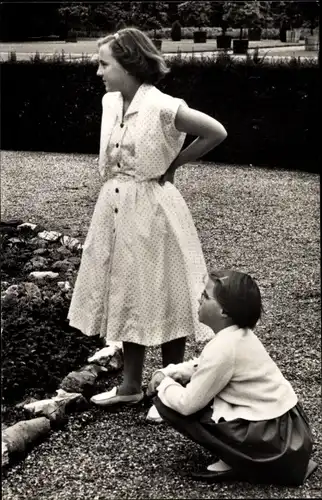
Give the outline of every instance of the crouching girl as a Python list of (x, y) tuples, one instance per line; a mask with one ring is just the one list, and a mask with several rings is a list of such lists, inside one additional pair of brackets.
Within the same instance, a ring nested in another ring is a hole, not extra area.
[(161, 417), (178, 431), (213, 453), (216, 459), (205, 471), (191, 473), (194, 478), (211, 482), (227, 480), (244, 480), (252, 482), (299, 486), (317, 466), (310, 458), (312, 449), (312, 437), (308, 420), (291, 385), (285, 378), (253, 331), (262, 311), (261, 295), (258, 286), (248, 274), (235, 271), (218, 271), (210, 274), (208, 282), (200, 300), (199, 321), (213, 329), (215, 336), (204, 348), (200, 357), (183, 363), (173, 364), (155, 372), (149, 385), (149, 393), (157, 392), (154, 402)]

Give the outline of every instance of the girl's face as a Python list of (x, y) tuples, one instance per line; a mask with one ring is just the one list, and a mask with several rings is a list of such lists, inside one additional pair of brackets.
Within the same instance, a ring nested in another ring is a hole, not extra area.
[(99, 65), (97, 73), (97, 76), (101, 76), (105, 85), (106, 91), (107, 92), (121, 91), (129, 77), (128, 73), (126, 71), (118, 62), (113, 56), (110, 47), (110, 43), (104, 43), (99, 49)]
[(200, 306), (198, 311), (199, 321), (204, 324), (210, 327), (214, 330), (216, 329), (216, 325), (220, 323), (223, 319), (222, 308), (214, 296), (214, 288), (215, 284), (211, 278), (209, 278), (205, 289), (199, 301)]

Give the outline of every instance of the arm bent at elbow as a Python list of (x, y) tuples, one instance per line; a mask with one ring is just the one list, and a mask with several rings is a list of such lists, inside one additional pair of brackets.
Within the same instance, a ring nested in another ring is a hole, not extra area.
[(175, 126), (178, 131), (186, 133), (186, 134), (202, 138), (217, 145), (221, 143), (227, 136), (227, 132), (223, 125), (215, 119), (208, 115), (197, 110), (181, 105), (178, 109), (175, 120)]

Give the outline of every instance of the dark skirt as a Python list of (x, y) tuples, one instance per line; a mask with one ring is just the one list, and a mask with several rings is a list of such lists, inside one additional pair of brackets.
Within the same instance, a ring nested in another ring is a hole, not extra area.
[(283, 415), (273, 419), (253, 422), (238, 418), (229, 422), (222, 419), (217, 423), (211, 419), (213, 410), (209, 406), (198, 412), (188, 416), (184, 416), (164, 405), (157, 396), (153, 401), (163, 419), (179, 432), (205, 448), (224, 461), (238, 472), (238, 476), (249, 482), (275, 484), (289, 486), (300, 486), (306, 478), (312, 449), (312, 436), (308, 420), (302, 408), (299, 403)]

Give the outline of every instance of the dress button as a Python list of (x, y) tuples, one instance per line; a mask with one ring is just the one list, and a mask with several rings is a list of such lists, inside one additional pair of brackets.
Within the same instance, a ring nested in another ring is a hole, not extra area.
[(119, 143), (116, 143), (116, 148), (120, 147), (119, 146)]
[(116, 193), (119, 193), (119, 189), (117, 187), (115, 190)]
[(121, 168), (121, 166), (119, 162), (117, 164), (118, 168)]
[(124, 127), (124, 123), (121, 123), (120, 126), (122, 129)]
[(118, 213), (118, 209), (116, 207), (115, 209), (115, 213)]

